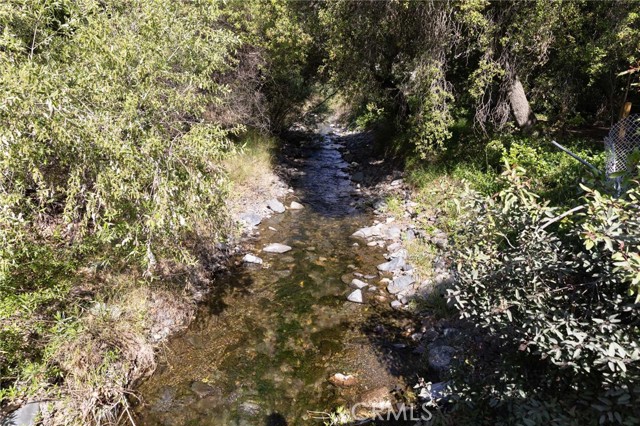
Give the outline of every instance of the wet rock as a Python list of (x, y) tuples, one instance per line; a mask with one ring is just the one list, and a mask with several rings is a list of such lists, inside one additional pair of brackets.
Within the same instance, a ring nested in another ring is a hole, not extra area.
[(276, 199), (271, 199), (267, 204), (268, 208), (277, 213), (282, 213), (286, 210), (284, 206), (281, 202)]
[(406, 289), (415, 282), (414, 278), (408, 275), (404, 275), (396, 278), (387, 286), (387, 290), (392, 294), (396, 294)]
[(449, 368), (451, 364), (453, 357), (455, 353), (455, 349), (449, 346), (443, 345), (441, 346), (434, 346), (429, 348), (429, 353), (428, 360), (429, 366), (433, 369), (437, 371), (443, 371)]
[(244, 415), (253, 417), (258, 415), (261, 413), (262, 409), (258, 404), (250, 401), (246, 401), (239, 405), (238, 409), (239, 413)]
[(199, 381), (195, 381), (191, 384), (190, 388), (193, 393), (200, 398), (203, 398), (213, 394), (217, 390), (209, 384)]
[(264, 253), (265, 252), (272, 253), (277, 253), (279, 254), (284, 253), (289, 251), (293, 248), (289, 246), (284, 244), (278, 243), (272, 243), (263, 248)]
[(262, 219), (260, 215), (253, 213), (246, 213), (241, 215), (239, 219), (247, 225), (251, 227), (257, 226), (261, 223)]
[(295, 201), (292, 201), (290, 204), (289, 208), (292, 210), (300, 210), (304, 208), (305, 207), (301, 204)]
[(248, 263), (258, 264), (262, 264), (263, 262), (263, 260), (259, 257), (249, 253), (247, 253), (243, 258), (243, 262)]
[(355, 303), (363, 303), (363, 297), (362, 292), (359, 288), (351, 293), (347, 296), (347, 300), (348, 300)]
[(353, 279), (350, 284), (358, 289), (361, 289), (367, 286), (368, 286), (368, 284), (358, 279)]
[(405, 265), (405, 261), (403, 257), (396, 257), (391, 260), (391, 261), (381, 264), (377, 266), (377, 269), (383, 272), (388, 272), (400, 269), (401, 268)]
[(357, 399), (358, 407), (366, 410), (370, 410), (379, 412), (392, 409), (393, 407), (394, 398), (389, 389), (385, 387), (381, 387), (362, 394)]
[(327, 380), (335, 386), (342, 387), (350, 387), (356, 385), (357, 381), (355, 377), (351, 375), (345, 375), (341, 373), (336, 373)]
[(364, 178), (364, 174), (362, 172), (358, 171), (352, 175), (351, 180), (354, 182), (359, 183), (363, 182)]
[(4, 418), (0, 418), (0, 425), (5, 426), (31, 426), (35, 425), (41, 409), (40, 403), (36, 402), (26, 404), (17, 410), (9, 414)]

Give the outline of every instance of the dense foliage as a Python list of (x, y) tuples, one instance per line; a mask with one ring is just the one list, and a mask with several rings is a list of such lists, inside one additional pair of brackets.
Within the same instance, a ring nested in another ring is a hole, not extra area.
[(550, 206), (529, 190), (523, 169), (513, 169), (504, 173), (509, 185), (494, 200), (470, 191), (463, 195), (459, 223), (467, 238), (457, 257), (457, 281), (449, 296), (463, 317), (483, 328), (488, 345), (502, 354), (494, 359), (483, 359), (482, 351), (470, 353), (458, 383), (469, 387), (461, 393), (482, 409), (490, 407), (501, 419), (517, 418), (528, 424), (583, 424), (599, 418), (601, 423), (636, 424), (639, 420), (637, 409), (640, 351), (637, 325), (640, 273), (638, 258), (638, 186), (634, 187), (619, 199), (585, 187), (581, 204), (565, 211)]

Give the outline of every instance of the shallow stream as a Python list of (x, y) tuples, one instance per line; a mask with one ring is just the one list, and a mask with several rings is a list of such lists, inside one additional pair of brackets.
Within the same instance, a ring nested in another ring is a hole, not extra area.
[[(263, 265), (244, 264), (220, 279), (230, 291), (202, 305), (196, 320), (183, 335), (173, 338), (162, 351), (158, 371), (139, 388), (142, 402), (137, 409), (137, 425), (275, 425), (322, 424), (312, 412), (326, 412), (340, 405), (348, 405), (358, 393), (384, 386), (406, 385), (403, 369), (410, 354), (402, 353), (402, 345), (392, 344), (394, 337), (381, 334), (381, 330), (401, 332), (407, 320), (397, 313), (392, 313), (383, 293), (375, 265), (384, 261), (382, 249), (367, 246), (350, 237), (354, 231), (373, 222), (373, 217), (351, 206), (356, 193), (348, 172), (349, 165), (341, 158), (341, 140), (329, 132), (306, 140), (300, 178), (294, 183), (295, 199), (305, 206), (304, 210), (288, 210), (263, 221), (252, 252), (265, 260)], [(346, 297), (353, 289), (347, 284), (354, 276), (354, 272), (367, 276), (372, 287), (364, 290), (365, 304), (347, 302)], [(354, 374), (358, 385), (340, 389), (326, 380), (335, 373)], [(294, 248), (285, 254), (271, 254), (260, 251), (268, 243), (284, 243)]]

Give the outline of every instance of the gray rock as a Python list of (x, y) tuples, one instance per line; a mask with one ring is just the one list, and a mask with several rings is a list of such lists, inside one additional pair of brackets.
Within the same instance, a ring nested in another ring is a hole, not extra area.
[(437, 371), (443, 371), (449, 368), (451, 364), (453, 356), (456, 352), (455, 349), (449, 346), (444, 345), (442, 346), (438, 346), (430, 347), (429, 350), (428, 363), (431, 368)]
[(36, 402), (26, 404), (17, 410), (9, 414), (4, 418), (0, 419), (0, 426), (32, 426), (36, 424), (36, 420), (40, 412), (40, 403)]
[(300, 210), (304, 208), (305, 207), (301, 204), (295, 201), (292, 201), (290, 204), (289, 208), (292, 210)]
[(380, 225), (376, 225), (374, 226), (362, 228), (353, 233), (352, 236), (355, 237), (366, 239), (374, 237), (378, 237), (382, 236), (382, 232), (381, 227)]
[(363, 303), (363, 297), (362, 292), (360, 289), (356, 289), (358, 290), (355, 290), (347, 296), (347, 300), (348, 300), (355, 303)]
[(267, 206), (273, 211), (277, 213), (282, 213), (286, 210), (284, 206), (281, 202), (276, 199), (273, 199), (268, 202)]
[(361, 289), (367, 286), (368, 286), (368, 284), (358, 279), (353, 279), (350, 284), (358, 289)]
[(289, 251), (293, 248), (289, 246), (284, 244), (278, 243), (272, 243), (263, 248), (263, 251), (269, 253), (280, 253), (278, 254), (284, 253)]
[(259, 415), (262, 410), (262, 408), (258, 404), (253, 402), (247, 401), (239, 405), (238, 410), (240, 413), (249, 416), (255, 416)]
[(388, 255), (391, 259), (399, 257), (407, 257), (408, 253), (406, 249), (400, 249), (398, 250), (393, 252)]
[(258, 264), (262, 264), (263, 262), (263, 260), (259, 257), (249, 253), (247, 253), (243, 258), (243, 262), (248, 263)]
[(377, 269), (383, 272), (388, 272), (400, 269), (401, 268), (405, 265), (405, 261), (403, 257), (396, 257), (391, 260), (391, 261), (381, 264), (377, 266)]
[(208, 384), (200, 381), (196, 381), (191, 384), (190, 390), (200, 398), (203, 398), (212, 394), (217, 390)]
[(408, 229), (405, 233), (405, 241), (410, 242), (415, 240), (416, 238), (415, 232), (411, 229)]
[(401, 235), (401, 230), (399, 226), (395, 225), (388, 227), (385, 231), (384, 235), (386, 239), (391, 240), (395, 240), (400, 239)]
[(393, 180), (390, 184), (390, 186), (395, 187), (402, 185), (403, 181), (403, 179), (395, 179), (397, 180)]
[(397, 300), (393, 300), (390, 305), (391, 305), (391, 307), (395, 309), (399, 309), (403, 306), (402, 302), (401, 302)]
[(392, 409), (395, 399), (387, 387), (383, 387), (366, 392), (357, 398), (358, 407), (361, 408), (372, 410), (379, 412)]
[(396, 252), (402, 248), (402, 244), (398, 242), (394, 243), (393, 243), (388, 246), (387, 247), (388, 252), (392, 253)]
[(414, 278), (411, 276), (405, 275), (396, 278), (387, 286), (387, 290), (392, 294), (396, 294), (406, 289), (415, 282)]
[(245, 213), (239, 217), (240, 221), (241, 221), (247, 224), (248, 226), (253, 227), (258, 225), (261, 223), (262, 219), (258, 214), (252, 213)]
[(361, 183), (364, 179), (364, 176), (362, 172), (358, 171), (352, 175), (351, 180), (357, 183)]

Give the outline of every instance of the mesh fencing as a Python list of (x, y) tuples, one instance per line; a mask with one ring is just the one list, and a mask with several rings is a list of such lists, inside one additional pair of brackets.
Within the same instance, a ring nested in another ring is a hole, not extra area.
[(605, 139), (606, 165), (606, 170), (607, 176), (620, 172), (629, 172), (630, 167), (634, 166), (630, 162), (630, 157), (634, 150), (640, 150), (640, 114), (636, 114), (629, 116), (615, 124), (611, 129), (609, 134)]

